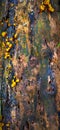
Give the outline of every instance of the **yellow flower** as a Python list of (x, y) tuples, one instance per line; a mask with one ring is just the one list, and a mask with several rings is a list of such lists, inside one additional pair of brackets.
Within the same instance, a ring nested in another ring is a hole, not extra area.
[(2, 32), (2, 37), (5, 37), (7, 33), (8, 32)]
[(11, 85), (12, 88), (16, 86), (16, 82), (13, 82)]

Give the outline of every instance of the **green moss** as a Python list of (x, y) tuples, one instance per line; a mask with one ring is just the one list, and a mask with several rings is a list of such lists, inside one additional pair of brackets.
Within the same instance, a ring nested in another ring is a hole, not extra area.
[(57, 45), (57, 47), (60, 47), (60, 41)]

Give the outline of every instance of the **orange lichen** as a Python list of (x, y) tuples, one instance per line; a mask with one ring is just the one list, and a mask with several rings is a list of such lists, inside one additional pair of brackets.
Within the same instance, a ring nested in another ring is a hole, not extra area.
[(40, 5), (40, 10), (43, 11), (46, 9), (50, 12), (54, 12), (54, 8), (52, 6), (50, 2), (50, 0), (43, 0), (42, 5)]

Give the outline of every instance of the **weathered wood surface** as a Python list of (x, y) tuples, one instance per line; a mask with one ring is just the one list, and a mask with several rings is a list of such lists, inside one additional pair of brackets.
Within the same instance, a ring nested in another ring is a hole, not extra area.
[[(54, 130), (58, 130), (58, 118), (56, 104), (55, 99), (56, 93), (52, 95), (50, 91), (49, 93), (49, 89), (52, 85), (48, 83), (48, 75), (50, 75), (52, 81), (52, 74), (54, 75), (56, 66), (58, 65), (58, 60), (56, 52), (54, 52), (57, 44), (58, 44), (59, 40), (59, 23), (60, 15), (57, 11), (52, 14), (51, 14), (47, 12), (39, 13), (39, 16), (38, 14), (39, 10), (37, 11), (34, 7), (35, 18), (32, 25), (30, 23), (28, 16), (28, 7), (32, 5), (28, 5), (26, 9), (22, 7), (27, 3), (21, 3), (20, 4), (21, 0), (15, 8), (14, 6), (14, 2), (11, 8), (9, 5), (9, 12), (10, 10), (8, 17), (6, 18), (8, 19), (3, 19), (3, 24), (1, 28), (1, 33), (6, 30), (7, 34), (6, 38), (2, 38), (2, 34), (1, 36), (3, 42), (4, 40), (6, 44), (6, 41), (7, 35), (9, 37), (8, 41), (10, 38), (16, 36), (14, 35), (16, 32), (17, 37), (12, 39), (12, 44), (15, 45), (15, 49), (14, 46), (10, 54), (12, 54), (12, 58), (10, 59), (8, 58), (4, 60), (4, 70), (3, 77), (4, 75), (3, 82), (3, 93), (5, 93), (5, 95), (3, 95), (3, 104), (4, 102), (3, 115), (4, 117), (3, 122), (6, 123), (11, 122), (10, 129), (11, 130), (32, 130), (37, 130), (35, 129), (42, 130), (49, 130), (53, 129)], [(20, 81), (16, 86), (15, 88), (11, 89), (11, 77), (13, 78), (13, 76), (11, 76), (14, 73)], [(11, 66), (13, 71), (7, 73), (7, 70), (10, 63)], [(2, 9), (3, 14), (2, 12), (0, 15), (2, 20), (2, 18), (4, 13)], [(6, 20), (8, 20), (8, 26), (6, 26)], [(54, 76), (54, 85), (56, 85), (55, 80), (56, 80)], [(49, 68), (53, 63), (51, 70)], [(4, 129), (5, 130), (5, 128), (8, 126), (4, 126)], [(33, 31), (31, 31), (31, 28), (33, 28)], [(9, 115), (6, 115), (8, 111)], [(5, 9), (5, 5), (3, 8)], [(53, 69), (54, 73), (52, 71)], [(37, 4), (39, 3), (38, 1)], [(15, 22), (14, 20), (15, 17)]]

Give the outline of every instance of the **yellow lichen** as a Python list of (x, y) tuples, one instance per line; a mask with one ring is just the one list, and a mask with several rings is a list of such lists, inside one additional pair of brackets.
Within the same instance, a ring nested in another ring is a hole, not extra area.
[(5, 125), (8, 127), (11, 125), (8, 123)]
[(43, 11), (45, 10), (45, 5), (42, 4), (40, 7), (40, 10)]
[(16, 26), (16, 23), (12, 24), (15, 26)]
[(40, 5), (40, 10), (43, 11), (46, 9), (50, 12), (54, 12), (54, 8), (52, 6), (50, 2), (50, 0), (43, 0), (42, 5)]
[(50, 1), (51, 0), (44, 0), (43, 3), (43, 4), (48, 5), (49, 5)]
[(4, 56), (5, 59), (10, 57), (10, 54), (7, 52), (5, 52), (5, 58)]
[(16, 83), (20, 82), (19, 81), (18, 77), (16, 80)]
[(10, 41), (14, 41), (13, 40), (12, 36), (11, 38), (9, 38)]
[(54, 12), (54, 8), (50, 5), (52, 4), (49, 4), (49, 8), (47, 9), (51, 12)]
[(5, 37), (7, 33), (8, 32), (2, 32), (2, 37)]
[(10, 42), (7, 41), (6, 44), (7, 45), (9, 46)]
[(6, 48), (7, 53), (10, 49), (11, 49), (12, 45), (10, 44), (8, 48)]
[(12, 88), (16, 86), (16, 82), (14, 82), (16, 81), (12, 82), (11, 86)]
[(17, 34), (16, 35), (15, 33), (14, 38), (17, 38)]
[(5, 43), (3, 41), (2, 43), (2, 47), (5, 47)]
[(13, 68), (12, 67), (9, 63), (8, 65), (8, 68), (9, 70)]

